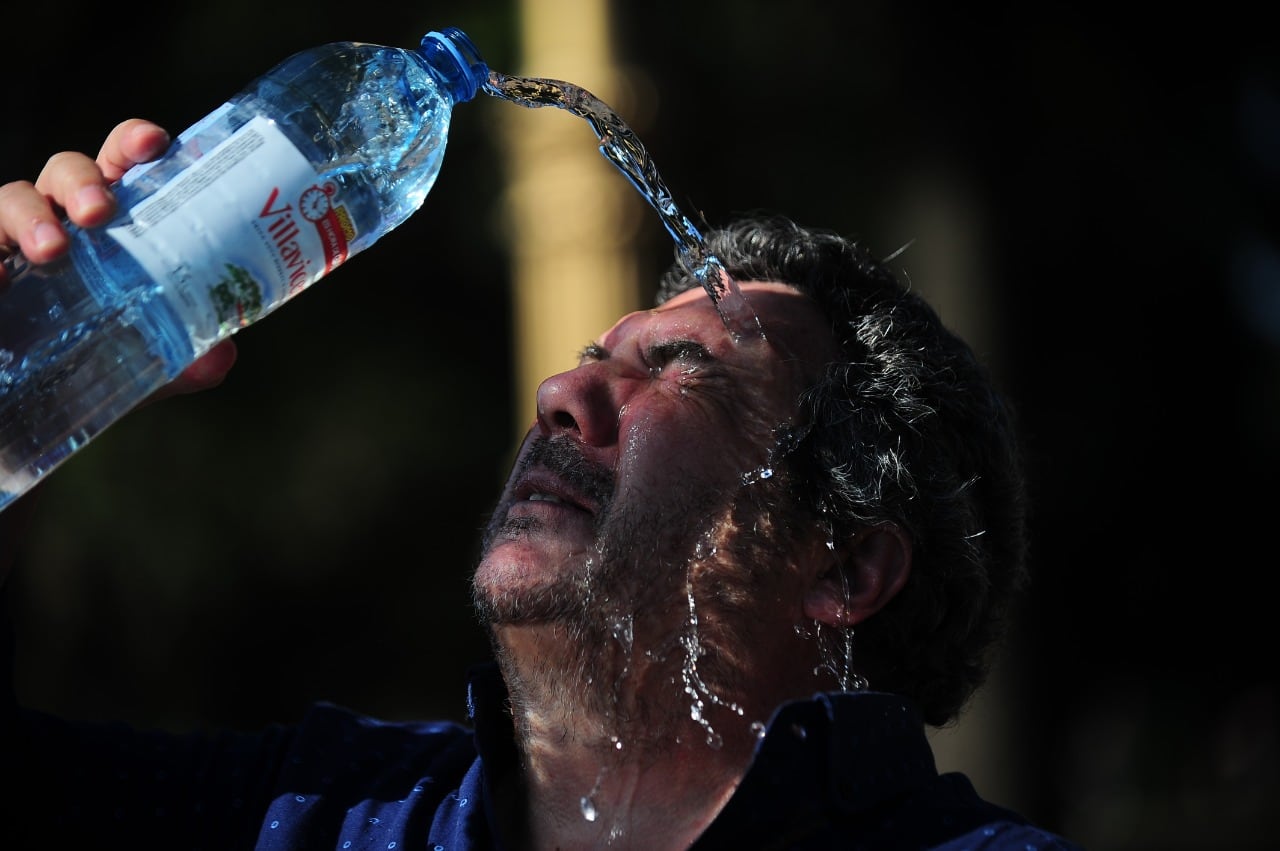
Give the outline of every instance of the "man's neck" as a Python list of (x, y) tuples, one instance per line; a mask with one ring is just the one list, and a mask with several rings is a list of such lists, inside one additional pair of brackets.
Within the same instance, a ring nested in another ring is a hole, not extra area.
[(508, 824), (524, 822), (522, 845), (531, 848), (656, 848), (653, 837), (661, 837), (672, 848), (686, 848), (714, 818), (732, 794), (749, 765), (755, 741), (749, 717), (719, 703), (720, 695), (700, 693), (677, 654), (643, 654), (638, 660), (619, 642), (595, 643), (592, 657), (571, 657), (560, 626), (504, 628), (500, 659), (510, 695), (524, 771), (517, 787), (506, 789)]

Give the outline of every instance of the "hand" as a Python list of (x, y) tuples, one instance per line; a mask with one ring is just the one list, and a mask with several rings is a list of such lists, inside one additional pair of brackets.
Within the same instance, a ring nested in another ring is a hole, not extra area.
[[(17, 246), (31, 263), (46, 263), (62, 255), (69, 247), (69, 238), (61, 222), (62, 213), (76, 225), (88, 228), (105, 224), (115, 212), (115, 199), (109, 186), (134, 165), (160, 156), (167, 148), (170, 136), (162, 127), (141, 119), (128, 119), (113, 128), (95, 160), (82, 153), (64, 152), (53, 155), (34, 183), (20, 180), (0, 186), (0, 252)], [(226, 339), (189, 366), (179, 377), (155, 393), (150, 400), (213, 387), (222, 382), (235, 360), (236, 352), (233, 340)], [(8, 276), (0, 264), (0, 286)]]

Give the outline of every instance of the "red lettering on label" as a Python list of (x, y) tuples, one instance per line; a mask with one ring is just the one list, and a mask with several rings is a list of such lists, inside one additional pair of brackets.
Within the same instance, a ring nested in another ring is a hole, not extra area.
[(280, 192), (279, 187), (273, 187), (270, 194), (259, 215), (260, 218), (285, 212), (290, 209), (290, 205), (286, 204), (281, 210), (272, 210), (271, 206), (278, 199)]
[(310, 263), (296, 238), (301, 231), (292, 214), (293, 207), (289, 203), (277, 209), (273, 208), (280, 195), (279, 187), (274, 186), (260, 214), (260, 218), (275, 217), (270, 223), (267, 228), (288, 277), (287, 288), (290, 294), (302, 289), (309, 283), (308, 274)]

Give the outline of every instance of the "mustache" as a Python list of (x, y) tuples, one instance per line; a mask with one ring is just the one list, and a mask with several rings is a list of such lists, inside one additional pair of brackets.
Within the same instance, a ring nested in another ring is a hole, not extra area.
[(599, 506), (598, 516), (605, 516), (613, 500), (616, 484), (614, 472), (610, 468), (588, 459), (575, 441), (562, 435), (542, 437), (535, 440), (529, 448), (522, 463), (520, 472), (535, 467), (541, 467), (550, 471), (566, 481), (569, 485), (583, 493)]

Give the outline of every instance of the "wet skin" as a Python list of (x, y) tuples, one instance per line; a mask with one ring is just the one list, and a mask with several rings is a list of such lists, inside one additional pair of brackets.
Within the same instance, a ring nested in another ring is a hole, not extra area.
[[(684, 565), (713, 550), (718, 557), (696, 559), (723, 584), (735, 582), (731, 539), (742, 522), (730, 520), (739, 502), (743, 475), (765, 464), (776, 441), (775, 428), (794, 421), (797, 399), (830, 353), (830, 336), (815, 306), (790, 287), (778, 283), (746, 282), (739, 287), (760, 320), (765, 337), (734, 340), (703, 290), (689, 290), (660, 307), (627, 315), (585, 350), (578, 367), (547, 379), (539, 388), (537, 418), (526, 437), (491, 522), (475, 577), (476, 590), (492, 621), (501, 625), (547, 623), (609, 602), (630, 614), (644, 610), (664, 622), (653, 624), (653, 635), (679, 627), (686, 604)], [(768, 594), (768, 617), (798, 621), (799, 600), (778, 607), (780, 588)], [(545, 459), (540, 443), (562, 447)]]

